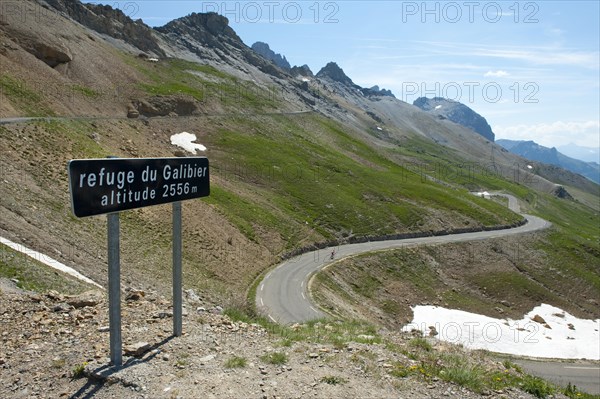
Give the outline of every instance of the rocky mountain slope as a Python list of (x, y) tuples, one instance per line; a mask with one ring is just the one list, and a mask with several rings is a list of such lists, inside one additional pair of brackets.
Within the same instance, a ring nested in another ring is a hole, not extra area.
[[(566, 248), (561, 272), (566, 280), (596, 287), (597, 236), (586, 226), (573, 235), (569, 229), (594, 222), (598, 217), (583, 201), (594, 201), (597, 186), (582, 185), (578, 176), (565, 171), (564, 187), (527, 166), (528, 162), (467, 128), (403, 102), (377, 88), (360, 88), (333, 63), (314, 76), (307, 67), (286, 72), (245, 46), (224, 17), (213, 14), (190, 14), (154, 30), (110, 8), (63, 0), (18, 2), (31, 15), (44, 18), (19, 18), (14, 12), (0, 17), (0, 118), (39, 116), (43, 119), (0, 125), (2, 185), (0, 235), (51, 255), (106, 287), (106, 220), (102, 217), (75, 219), (69, 207), (66, 161), (77, 158), (190, 156), (170, 143), (170, 136), (184, 131), (195, 133), (211, 162), (211, 197), (184, 204), (184, 285), (202, 294), (202, 307), (217, 306), (252, 313), (244, 305), (255, 280), (292, 251), (325, 242), (345, 242), (348, 238), (513, 223), (520, 218), (500, 203), (470, 195), (468, 191), (503, 190), (517, 195), (536, 215), (567, 214), (568, 218), (555, 220), (556, 228), (544, 236), (540, 270), (557, 269), (545, 261), (555, 258), (554, 248)], [(211, 373), (232, 382), (214, 391), (233, 396), (248, 378), (276, 374), (243, 393), (271, 394), (275, 382), (285, 397), (292, 389), (282, 381), (288, 375), (310, 389), (321, 385), (323, 396), (364, 396), (364, 387), (382, 383), (381, 391), (410, 396), (419, 389), (461, 389), (418, 377), (414, 368), (409, 380), (389, 380), (376, 358), (364, 361), (341, 349), (332, 337), (325, 348), (342, 359), (323, 361), (324, 375), (306, 353), (320, 353), (320, 347), (301, 344), (290, 349), (292, 372), (254, 367), (239, 375), (218, 362)], [(31, 322), (31, 336), (49, 337), (23, 348), (17, 328), (6, 333), (7, 353), (0, 354), (11, 377), (2, 386), (26, 396), (49, 380), (42, 372), (22, 387), (18, 361), (24, 354), (43, 357), (33, 370), (47, 370), (54, 360), (48, 357), (48, 345), (60, 342), (62, 354), (73, 350), (73, 341), (82, 347), (64, 363), (57, 358), (57, 372), (66, 382), (73, 367), (95, 357), (98, 327), (89, 316), (91, 309), (79, 312), (61, 305), (56, 310), (68, 325), (61, 324), (40, 302), (2, 297), (8, 325)], [(140, 308), (166, 313), (159, 296), (169, 296), (171, 207), (158, 205), (121, 214), (123, 281), (155, 296)], [(193, 339), (175, 348), (179, 362), (154, 357), (146, 362), (130, 361), (138, 366), (153, 368), (161, 377), (147, 383), (157, 392), (168, 388), (178, 374), (192, 386), (208, 351)], [(3, 256), (0, 273), (26, 284), (30, 267)], [(163, 325), (141, 314), (131, 332), (132, 343), (145, 331), (167, 336)], [(130, 392), (129, 383), (142, 377), (133, 366), (108, 395)], [(355, 379), (352, 363), (383, 377), (342, 384), (334, 381)], [(249, 363), (279, 347), (264, 346), (253, 334), (257, 351), (243, 352)], [(193, 327), (234, 321), (191, 313)], [(241, 349), (238, 343), (216, 351), (225, 362)], [(51, 311), (65, 298), (41, 299)], [(557, 191), (571, 193), (575, 200), (556, 198)], [(79, 380), (66, 388), (78, 390), (87, 384)], [(44, 326), (43, 320), (54, 320), (56, 331)], [(394, 356), (381, 352), (382, 364)], [(378, 353), (380, 345), (361, 349)], [(400, 374), (412, 365), (401, 363)]]
[(555, 147), (549, 148), (538, 144), (533, 141), (519, 141), (502, 139), (496, 142), (511, 152), (527, 159), (561, 167), (562, 168), (581, 175), (599, 184), (600, 184), (600, 164), (593, 162), (584, 162), (567, 156), (558, 151)]
[(491, 141), (494, 141), (495, 136), (485, 118), (480, 115), (462, 103), (438, 97), (430, 99), (425, 97), (420, 97), (413, 102), (414, 105), (441, 118), (446, 118), (454, 122), (471, 129)]

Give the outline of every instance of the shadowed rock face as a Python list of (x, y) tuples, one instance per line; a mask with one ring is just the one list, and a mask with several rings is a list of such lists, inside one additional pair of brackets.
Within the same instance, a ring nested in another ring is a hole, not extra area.
[(362, 93), (366, 96), (386, 96), (393, 97), (395, 98), (394, 94), (389, 90), (384, 89), (384, 88), (380, 89), (379, 86), (376, 85), (370, 88), (365, 88), (361, 89)]
[[(164, 56), (165, 54), (158, 44), (151, 28), (146, 25), (140, 20), (135, 21), (118, 9), (113, 9), (110, 5), (90, 4), (83, 4), (78, 1), (60, 0), (46, 0), (49, 5), (66, 14), (79, 23), (99, 33), (130, 43), (142, 51), (152, 53), (157, 56)], [(131, 3), (133, 8), (135, 3)]]
[(326, 66), (321, 69), (316, 75), (316, 77), (321, 78), (328, 78), (332, 80), (352, 87), (356, 86), (354, 83), (335, 62), (329, 62)]
[[(193, 115), (197, 110), (196, 104), (193, 98), (188, 98), (184, 96), (158, 96), (149, 98), (133, 101), (132, 107), (128, 112), (128, 117), (133, 118), (142, 115), (149, 117), (160, 116), (167, 116), (171, 115), (186, 116)], [(137, 116), (135, 115), (137, 110)]]
[(160, 28), (156, 28), (156, 31), (181, 44), (191, 52), (202, 57), (207, 47), (215, 51), (224, 62), (229, 62), (233, 58), (240, 56), (248, 63), (271, 75), (281, 78), (286, 76), (285, 72), (246, 46), (230, 26), (227, 18), (213, 12), (209, 13), (193, 13), (185, 17), (174, 20)]
[(215, 13), (193, 13), (188, 16), (176, 19), (163, 26), (155, 29), (160, 33), (181, 38), (184, 45), (195, 54), (198, 50), (197, 44), (221, 50), (229, 54), (231, 45), (234, 48), (241, 49), (246, 47), (233, 29), (229, 26), (229, 22), (227, 18)]
[(484, 117), (480, 115), (467, 106), (459, 102), (439, 97), (435, 97), (431, 99), (424, 97), (420, 97), (412, 103), (423, 110), (439, 116), (466, 127), (474, 131), (480, 135), (491, 141), (495, 141), (495, 136), (490, 126)]
[(276, 65), (281, 68), (285, 70), (290, 70), (291, 66), (285, 57), (280, 54), (276, 53), (272, 50), (270, 48), (268, 44), (263, 42), (256, 42), (251, 47), (254, 51), (262, 56), (266, 59), (272, 61)]
[(335, 62), (329, 62), (326, 66), (321, 69), (316, 75), (317, 78), (330, 80), (335, 82), (340, 83), (349, 88), (359, 90), (364, 96), (372, 98), (377, 97), (382, 97), (386, 96), (396, 98), (390, 90), (381, 89), (376, 85), (370, 88), (363, 88), (355, 84)]
[(36, 43), (33, 48), (32, 52), (36, 57), (44, 62), (53, 68), (61, 64), (68, 63), (73, 59), (68, 49), (64, 48), (64, 49), (44, 43)]
[(309, 66), (305, 64), (306, 65), (299, 66), (295, 66), (291, 68), (291, 72), (292, 76), (301, 76), (309, 78), (315, 77)]

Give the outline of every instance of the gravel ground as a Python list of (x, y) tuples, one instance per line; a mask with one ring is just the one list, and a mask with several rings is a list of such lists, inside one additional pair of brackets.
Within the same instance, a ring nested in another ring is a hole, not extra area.
[[(107, 302), (103, 292), (91, 291), (75, 296), (67, 296), (54, 292), (39, 294), (20, 291), (5, 280), (0, 287), (0, 334), (2, 342), (0, 349), (0, 398), (13, 398), (201, 398), (437, 398), (448, 397), (475, 398), (480, 396), (455, 385), (434, 379), (427, 381), (417, 377), (399, 378), (389, 374), (393, 364), (404, 364), (408, 367), (413, 362), (401, 354), (387, 350), (384, 344), (347, 343), (343, 347), (311, 342), (296, 342), (283, 347), (281, 336), (269, 332), (259, 325), (233, 321), (222, 313), (222, 307), (202, 302), (194, 292), (186, 291), (183, 337), (172, 337), (172, 315), (169, 301), (155, 293), (129, 289), (123, 291), (122, 320), (124, 366), (118, 370), (109, 365), (109, 343)], [(485, 392), (486, 397), (511, 398), (528, 398), (532, 396), (516, 390), (506, 390), (502, 392)], [(282, 364), (272, 364), (263, 357), (272, 352), (285, 353), (286, 361)], [(412, 337), (384, 332), (386, 340), (401, 344)], [(234, 358), (242, 359), (243, 367), (230, 367)], [(489, 359), (490, 367), (499, 366)]]

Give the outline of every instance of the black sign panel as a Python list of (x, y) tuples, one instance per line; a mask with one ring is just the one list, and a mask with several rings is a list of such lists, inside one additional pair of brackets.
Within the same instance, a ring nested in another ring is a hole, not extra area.
[(125, 210), (191, 199), (208, 196), (210, 192), (208, 159), (204, 157), (158, 158), (136, 159), (111, 158), (103, 159), (72, 160), (68, 162), (69, 183), (73, 213), (78, 217), (82, 217), (117, 212)]

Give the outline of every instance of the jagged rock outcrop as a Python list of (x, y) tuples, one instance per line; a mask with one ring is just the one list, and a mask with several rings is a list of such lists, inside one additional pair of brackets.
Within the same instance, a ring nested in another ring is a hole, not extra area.
[(365, 88), (361, 89), (361, 92), (366, 96), (386, 96), (395, 98), (394, 94), (389, 90), (384, 89), (380, 89), (379, 86), (376, 85), (370, 88)]
[(290, 73), (294, 76), (300, 76), (308, 78), (313, 78), (314, 74), (313, 73), (308, 65), (305, 64), (301, 66), (295, 66), (291, 68)]
[(229, 25), (229, 20), (225, 17), (213, 12), (207, 13), (193, 13), (187, 16), (174, 20), (163, 26), (155, 29), (156, 31), (168, 36), (171, 40), (181, 45), (191, 52), (204, 58), (207, 48), (215, 52), (223, 62), (229, 63), (241, 55), (244, 61), (256, 67), (266, 73), (281, 78), (286, 76), (285, 72), (246, 46), (236, 33)]
[(343, 84), (352, 87), (358, 87), (344, 72), (342, 68), (341, 68), (334, 62), (329, 62), (326, 66), (321, 69), (316, 75), (317, 78), (326, 78)]
[(326, 66), (321, 69), (316, 75), (317, 78), (329, 80), (339, 83), (347, 87), (358, 91), (367, 97), (382, 97), (384, 96), (395, 97), (390, 90), (380, 89), (377, 85), (370, 88), (363, 88), (353, 82), (345, 73), (342, 68), (338, 66), (336, 62), (329, 62)]
[(195, 101), (191, 98), (183, 96), (157, 96), (151, 98), (136, 100), (128, 107), (128, 117), (134, 118), (140, 115), (149, 117), (160, 116), (186, 116), (193, 115), (198, 109)]
[(46, 43), (36, 43), (33, 48), (32, 52), (36, 57), (44, 62), (53, 68), (61, 64), (65, 64), (73, 60), (72, 56), (67, 48), (62, 48)]
[(412, 103), (423, 110), (439, 116), (439, 117), (448, 119), (453, 122), (466, 127), (474, 131), (489, 140), (494, 142), (495, 136), (490, 126), (485, 118), (467, 106), (459, 102), (439, 97), (435, 97), (431, 99), (424, 97), (420, 97)]
[(73, 60), (73, 57), (70, 50), (60, 39), (46, 35), (35, 35), (21, 32), (20, 34), (14, 33), (13, 39), (22, 46), (23, 49), (31, 54), (51, 67), (54, 68), (62, 64), (66, 64)]
[(573, 198), (569, 192), (561, 185), (557, 185), (552, 194), (557, 197), (563, 199), (573, 200)]
[(287, 60), (285, 56), (282, 55), (271, 50), (268, 44), (263, 42), (256, 42), (251, 47), (255, 52), (262, 56), (266, 59), (272, 61), (276, 65), (281, 68), (285, 70), (290, 70), (291, 66)]
[(46, 0), (46, 2), (57, 10), (66, 14), (74, 20), (83, 25), (99, 33), (107, 35), (114, 38), (122, 40), (133, 45), (140, 50), (146, 52), (162, 57), (166, 54), (160, 47), (156, 39), (153, 34), (153, 30), (145, 24), (139, 19), (135, 21), (118, 9), (114, 9), (108, 5), (95, 4), (69, 0)]
[(210, 13), (193, 13), (185, 17), (179, 18), (172, 21), (161, 27), (156, 28), (157, 31), (177, 39), (183, 45), (189, 50), (194, 53), (198, 53), (200, 49), (199, 46), (204, 46), (223, 51), (226, 55), (231, 53), (231, 47), (242, 50), (245, 46), (240, 38), (230, 26), (227, 18), (212, 12)]

